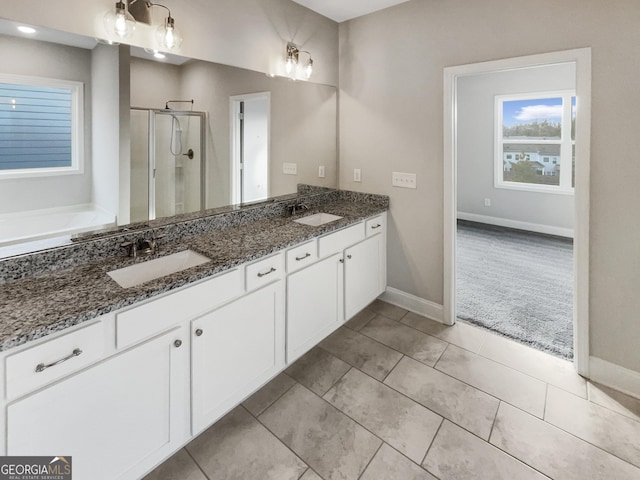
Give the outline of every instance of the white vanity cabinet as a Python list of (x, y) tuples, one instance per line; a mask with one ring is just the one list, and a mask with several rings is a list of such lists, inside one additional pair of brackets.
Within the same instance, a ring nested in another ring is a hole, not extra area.
[(287, 276), (287, 364), (292, 362), (311, 348), (343, 323), (343, 257), (341, 252)]
[(278, 280), (231, 303), (192, 321), (191, 326), (191, 352), (192, 374), (191, 390), (192, 412), (192, 433), (196, 434), (211, 424), (260, 386), (284, 368), (284, 315), (282, 282)]
[(101, 479), (136, 478), (145, 472), (139, 470), (142, 461), (152, 465), (160, 461), (186, 441), (184, 424), (187, 420), (184, 407), (184, 372), (188, 365), (188, 352), (180, 343), (185, 334), (184, 329), (177, 328), (115, 355), (90, 367), (9, 404), (7, 408), (7, 455), (65, 455), (73, 457), (73, 477), (77, 479)]

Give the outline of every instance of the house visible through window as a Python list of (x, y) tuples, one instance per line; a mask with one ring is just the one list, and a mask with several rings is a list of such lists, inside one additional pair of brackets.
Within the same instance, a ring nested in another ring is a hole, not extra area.
[(495, 149), (495, 187), (500, 188), (567, 193), (573, 193), (575, 128), (576, 104), (575, 91), (560, 91), (530, 94), (512, 95), (500, 95), (495, 97), (495, 130), (496, 134)]
[(83, 170), (82, 148), (83, 126), (83, 107), (82, 84), (77, 82), (31, 77), (0, 75), (0, 179), (10, 177), (40, 176), (79, 173)]

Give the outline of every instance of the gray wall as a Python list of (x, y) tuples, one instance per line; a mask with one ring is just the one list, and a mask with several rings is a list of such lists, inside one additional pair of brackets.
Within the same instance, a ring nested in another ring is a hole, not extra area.
[[(573, 230), (574, 200), (573, 195), (521, 191), (494, 187), (494, 116), (496, 95), (538, 92), (575, 89), (575, 64), (555, 65), (460, 77), (457, 84), (458, 126), (457, 211), (461, 212)], [(491, 198), (491, 207), (484, 207), (484, 198)]]
[[(502, 0), (432, 2), (416, 0), (340, 24), (340, 187), (391, 195), (388, 265), (388, 285), (437, 303), (443, 302), (443, 67), (583, 47), (592, 47), (591, 209), (590, 218), (590, 355), (640, 372), (640, 351), (636, 342), (640, 335), (640, 296), (636, 295), (640, 279), (640, 223), (636, 206), (640, 205), (640, 164), (637, 160), (640, 140), (636, 121), (640, 105), (636, 79), (640, 74), (640, 30), (638, 26), (638, 0), (580, 0), (521, 2)], [(418, 176), (418, 190), (391, 188), (391, 171), (415, 172)], [(362, 183), (353, 183), (353, 168), (362, 168)], [(522, 28), (533, 23), (542, 28)]]
[(77, 48), (0, 35), (0, 56), (2, 63), (0, 70), (4, 73), (77, 81), (84, 83), (84, 173), (80, 174), (52, 176), (33, 178), (0, 179), (0, 213), (7, 213), (91, 203), (91, 173), (92, 169), (91, 154), (91, 51)]
[[(337, 86), (338, 77), (338, 27), (335, 22), (289, 0), (167, 0), (163, 3), (171, 9), (177, 27), (182, 33), (184, 40), (178, 53), (188, 57), (212, 61), (268, 73), (276, 73), (283, 70), (283, 60), (286, 44), (291, 41), (312, 53), (314, 61), (314, 73), (311, 82)], [(65, 0), (63, 7), (60, 3), (38, 0), (23, 0), (15, 2), (3, 1), (1, 15), (5, 18), (48, 27), (92, 37), (106, 38), (103, 18), (106, 12), (114, 8), (115, 0)], [(141, 47), (156, 48), (154, 28), (139, 23), (133, 36), (127, 43)], [(161, 18), (164, 12), (155, 12), (154, 16)]]

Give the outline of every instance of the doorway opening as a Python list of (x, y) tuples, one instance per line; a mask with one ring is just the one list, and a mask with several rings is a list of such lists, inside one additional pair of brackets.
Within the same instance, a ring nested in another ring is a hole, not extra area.
[[(559, 310), (564, 312), (573, 341), (568, 347), (579, 373), (586, 375), (588, 367), (588, 255), (590, 84), (590, 49), (581, 49), (445, 68), (445, 282), (444, 321), (452, 325), (458, 317), (505, 316), (525, 323), (520, 332), (534, 331), (526, 323), (532, 306), (551, 306), (552, 316)], [(520, 272), (522, 278), (501, 276), (521, 260), (508, 255), (519, 252), (524, 243), (539, 246), (547, 243), (551, 243), (533, 254), (542, 258), (528, 257), (524, 265), (540, 270), (548, 256), (558, 255), (564, 259), (547, 264), (565, 268), (538, 278), (529, 278), (529, 274)], [(505, 298), (492, 298), (489, 308), (473, 310), (484, 301), (475, 297), (490, 296), (500, 289)], [(536, 345), (537, 338), (525, 338), (525, 343)], [(479, 288), (468, 289), (470, 278)], [(478, 112), (488, 115), (483, 119), (477, 118)], [(565, 298), (564, 304), (554, 301), (560, 297)], [(523, 285), (517, 286), (513, 282), (523, 280)], [(566, 350), (557, 354), (568, 357)], [(501, 281), (503, 289), (496, 288)]]
[(269, 195), (269, 181), (270, 147), (269, 143), (270, 119), (270, 91), (252, 94), (240, 95), (230, 97), (232, 146), (231, 153), (231, 191), (232, 203), (237, 204), (255, 202), (267, 199)]

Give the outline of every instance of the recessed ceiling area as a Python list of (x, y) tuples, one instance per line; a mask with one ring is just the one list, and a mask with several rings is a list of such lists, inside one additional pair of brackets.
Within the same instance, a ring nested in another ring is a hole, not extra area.
[(293, 1), (337, 22), (341, 22), (383, 9), (399, 4), (404, 3), (409, 0), (293, 0)]

